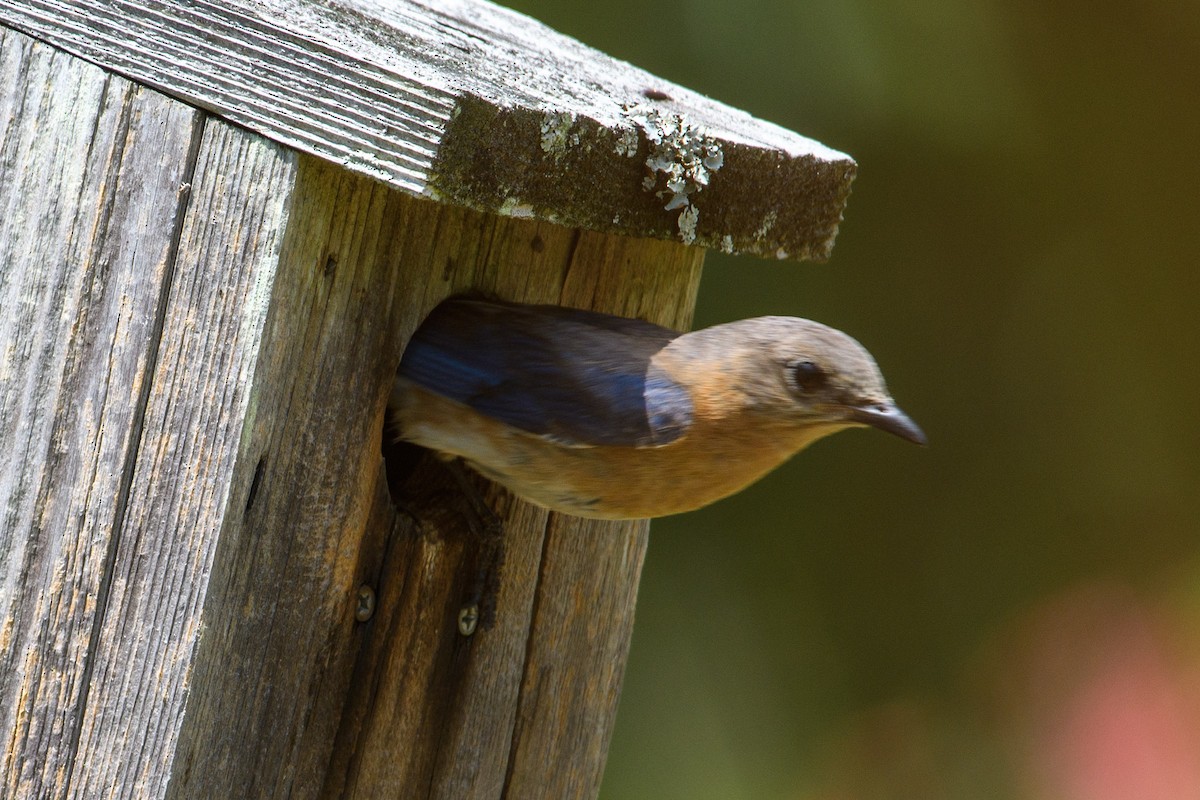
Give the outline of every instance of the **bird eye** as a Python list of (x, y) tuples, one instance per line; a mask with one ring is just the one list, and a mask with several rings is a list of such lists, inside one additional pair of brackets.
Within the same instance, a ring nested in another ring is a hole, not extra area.
[(800, 361), (792, 365), (792, 377), (795, 387), (803, 393), (812, 393), (824, 387), (827, 381), (828, 376), (822, 367), (812, 361)]

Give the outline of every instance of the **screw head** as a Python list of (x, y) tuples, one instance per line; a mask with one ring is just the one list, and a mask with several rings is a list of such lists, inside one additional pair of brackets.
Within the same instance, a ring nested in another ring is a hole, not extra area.
[(360, 622), (368, 621), (373, 615), (375, 608), (376, 597), (373, 588), (363, 583), (358, 589), (356, 597), (357, 601), (355, 611), (355, 619)]
[(472, 604), (461, 608), (458, 615), (458, 629), (461, 635), (466, 636), (470, 636), (475, 632), (479, 618), (479, 609), (477, 605)]

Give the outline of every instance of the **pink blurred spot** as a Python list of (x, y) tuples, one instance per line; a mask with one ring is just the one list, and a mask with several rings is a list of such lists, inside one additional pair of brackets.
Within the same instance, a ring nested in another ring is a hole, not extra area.
[(1200, 721), (1197, 714), (1197, 686), (1174, 659), (1166, 624), (1127, 592), (1113, 587), (1093, 587), (1074, 593), (1040, 612), (1033, 622), (1026, 702), (1029, 706), (1035, 772), (1046, 796), (1071, 800), (1195, 800), (1200, 797)]

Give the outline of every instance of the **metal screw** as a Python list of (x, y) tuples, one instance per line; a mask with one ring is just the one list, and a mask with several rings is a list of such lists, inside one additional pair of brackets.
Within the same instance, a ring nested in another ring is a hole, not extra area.
[(357, 595), (357, 603), (355, 611), (355, 619), (360, 622), (364, 622), (370, 619), (373, 615), (375, 608), (376, 597), (373, 588), (365, 584), (358, 588)]
[(477, 605), (472, 604), (461, 608), (458, 615), (458, 629), (461, 635), (466, 636), (470, 636), (475, 632), (479, 618), (479, 609)]

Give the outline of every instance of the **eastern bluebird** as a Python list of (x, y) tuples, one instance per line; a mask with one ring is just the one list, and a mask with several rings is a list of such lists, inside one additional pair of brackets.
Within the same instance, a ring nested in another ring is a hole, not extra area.
[(873, 358), (857, 341), (832, 328), (805, 319), (777, 316), (752, 318), (684, 334), (639, 320), (554, 306), (534, 306), (460, 297), (442, 301), (416, 331), (402, 356), (390, 403), (399, 438), (465, 460), (479, 472), (538, 505), (582, 517), (621, 519), (656, 517), (693, 510), (741, 490), (815, 440), (847, 427), (869, 425), (922, 445), (927, 441), (919, 427), (893, 403)]

